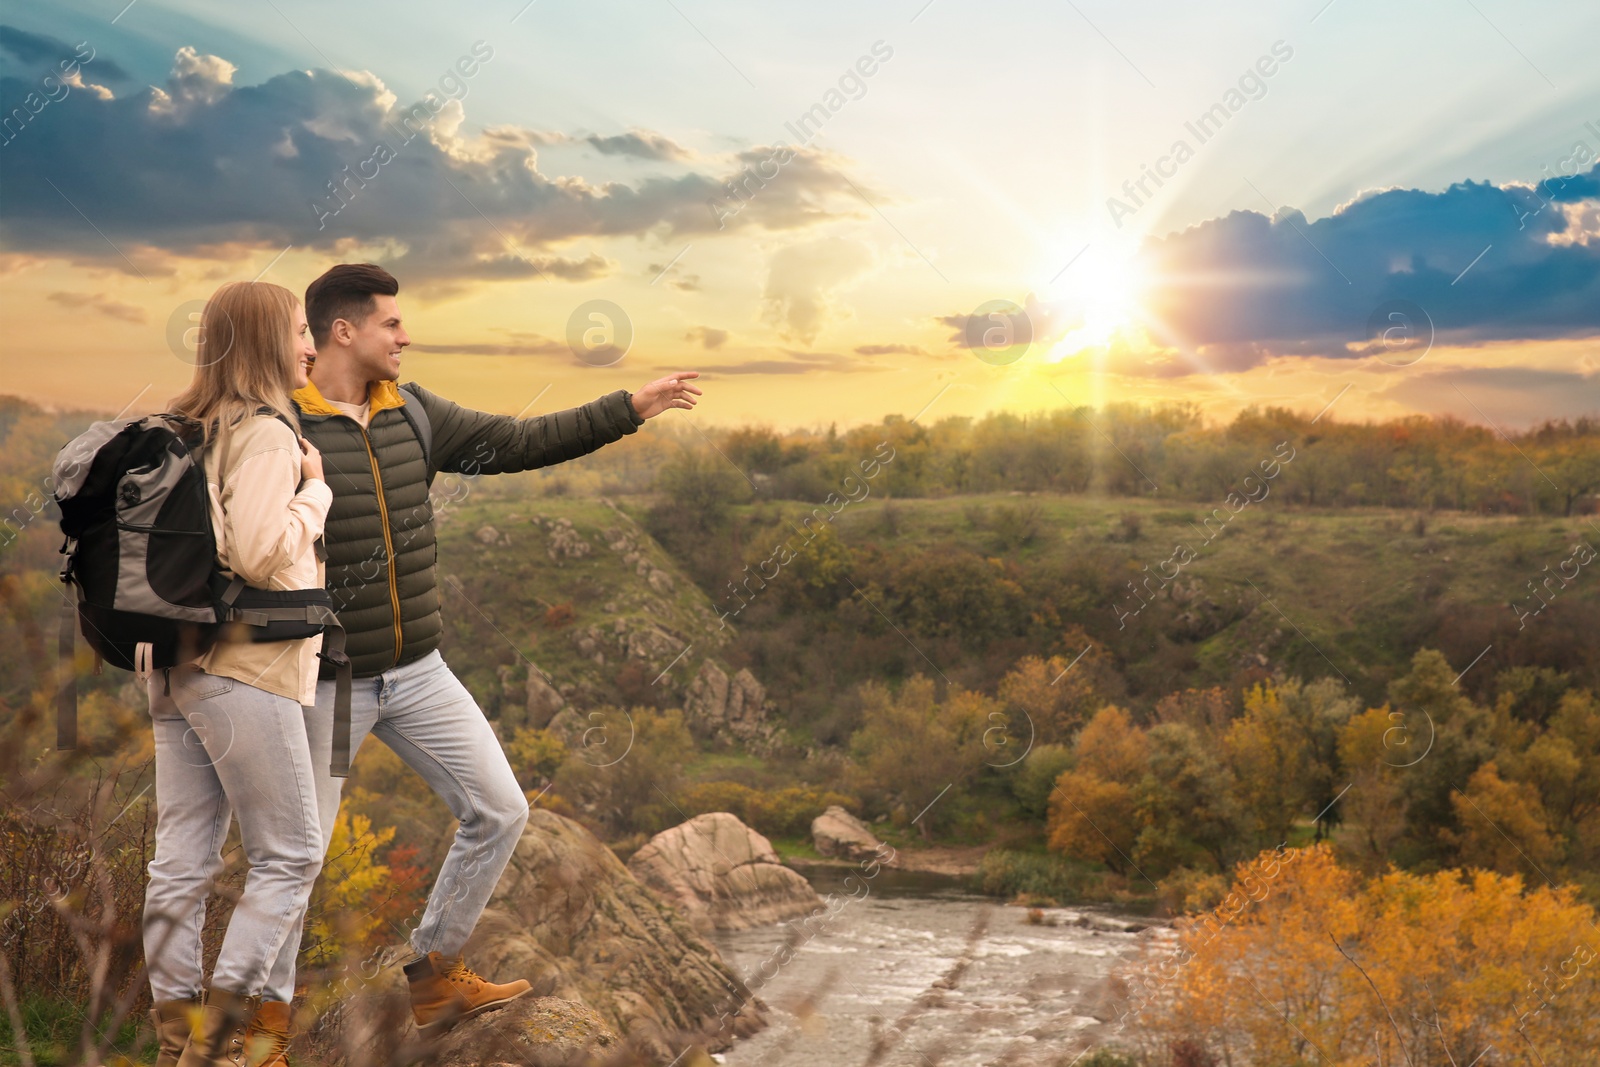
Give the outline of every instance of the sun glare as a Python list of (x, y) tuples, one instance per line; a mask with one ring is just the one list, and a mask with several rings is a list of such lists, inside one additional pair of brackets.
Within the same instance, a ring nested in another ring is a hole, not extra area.
[(1049, 362), (1059, 362), (1088, 350), (1105, 349), (1118, 334), (1129, 331), (1139, 324), (1139, 301), (1142, 278), (1132, 256), (1082, 264), (1081, 270), (1064, 280), (1067, 284), (1060, 297), (1069, 328), (1051, 348), (1048, 356)]

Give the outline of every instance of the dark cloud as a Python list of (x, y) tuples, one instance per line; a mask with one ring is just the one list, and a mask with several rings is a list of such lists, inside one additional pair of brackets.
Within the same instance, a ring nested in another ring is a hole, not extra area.
[[(849, 189), (835, 156), (819, 152), (799, 155), (736, 215), (712, 209), (734, 175), (706, 169), (621, 183), (546, 176), (537, 169), (537, 148), (552, 136), (503, 126), (467, 140), (457, 136), (464, 117), (461, 103), (434, 94), (402, 107), (373, 74), (291, 71), (254, 86), (236, 86), (232, 63), (181, 48), (168, 83), (108, 100), (76, 91), (60, 101), (7, 147), (2, 251), (54, 254), (125, 268), (107, 241), (139, 260), (141, 247), (202, 256), (236, 244), (335, 250), (341, 244), (391, 245), (385, 265), (407, 281), (448, 287), (460, 279), (552, 276), (580, 281), (610, 270), (603, 258), (553, 256), (551, 248), (586, 237), (702, 235), (741, 228), (794, 229), (837, 216), (827, 205), (833, 191)], [(667, 140), (636, 131), (639, 145), (666, 153)]]
[[(80, 60), (83, 55), (94, 56), (88, 61), (92, 67), (92, 81), (129, 81), (131, 77), (125, 70), (109, 59), (102, 58), (90, 51), (80, 54), (75, 45), (50, 36), (32, 33), (10, 25), (0, 24), (0, 49), (7, 57), (7, 75), (16, 76), (35, 71), (42, 73), (59, 73), (61, 60)], [(22, 66), (26, 70), (12, 70), (13, 62)], [(11, 97), (7, 94), (2, 98), (10, 102)]]
[(1164, 343), (1190, 353), (1209, 349), (1231, 369), (1242, 369), (1276, 355), (1293, 354), (1356, 358), (1370, 351), (1367, 324), (1376, 309), (1390, 301), (1409, 300), (1423, 309), (1441, 341), (1455, 343), (1578, 336), (1600, 332), (1600, 203), (1580, 192), (1594, 189), (1600, 166), (1585, 174), (1535, 187), (1464, 181), (1440, 193), (1394, 189), (1358, 198), (1327, 217), (1311, 221), (1289, 208), (1270, 219), (1256, 212), (1235, 212), (1144, 245), (1143, 269), (1154, 282), (1142, 301)]
[[(1059, 301), (1043, 302), (1033, 293), (1028, 293), (1020, 304), (1006, 298), (1022, 315), (1014, 317), (1014, 336), (1020, 336), (1023, 329), (1034, 346), (1047, 346), (1069, 329), (1083, 322), (1084, 306), (1071, 296)], [(971, 351), (968, 341), (970, 329), (972, 336), (980, 338), (996, 321), (993, 316), (999, 312), (991, 310), (973, 320), (976, 308), (970, 313), (935, 316), (933, 321), (952, 330), (946, 342), (962, 354)]]
[(624, 134), (608, 136), (590, 135), (582, 139), (602, 154), (627, 156), (645, 159), (667, 161), (684, 161), (694, 158), (694, 153), (663, 135), (649, 131), (631, 131)]

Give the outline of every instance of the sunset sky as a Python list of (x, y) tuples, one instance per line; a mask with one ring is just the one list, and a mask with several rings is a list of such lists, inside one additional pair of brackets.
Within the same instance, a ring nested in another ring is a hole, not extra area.
[[(1192, 401), (1218, 420), (1253, 402), (1356, 419), (1441, 411), (1507, 428), (1600, 411), (1600, 6), (1504, 0), (1171, 2), (745, 4), (691, 0), (332, 4), (284, 0), (248, 5), (95, 0), (7, 7), (0, 28), (0, 304), (5, 320), (1, 390), (55, 406), (156, 409), (189, 379), (183, 340), (192, 312), (219, 283), (259, 277), (296, 290), (336, 261), (376, 260), (395, 272), (412, 345), (401, 373), (470, 406), (505, 412), (554, 410), (682, 368), (704, 372), (703, 425), (811, 426), (1118, 402)], [(622, 308), (633, 341), (619, 363), (596, 367), (578, 357), (592, 300)]]

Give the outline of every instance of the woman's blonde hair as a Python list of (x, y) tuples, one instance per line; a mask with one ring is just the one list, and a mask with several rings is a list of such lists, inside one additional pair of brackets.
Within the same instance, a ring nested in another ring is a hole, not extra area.
[(293, 336), (294, 314), (300, 300), (293, 292), (274, 283), (236, 282), (222, 285), (207, 302), (202, 313), (193, 380), (187, 390), (170, 400), (168, 410), (200, 421), (208, 441), (216, 443), (243, 420), (264, 406), (296, 423), (291, 399), (298, 356)]

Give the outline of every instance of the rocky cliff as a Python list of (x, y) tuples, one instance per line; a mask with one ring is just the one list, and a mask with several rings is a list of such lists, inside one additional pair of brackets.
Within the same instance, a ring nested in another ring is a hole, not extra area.
[(331, 1040), (342, 1046), (349, 1067), (423, 1053), (452, 1065), (524, 1064), (616, 1062), (639, 1064), (694, 1063), (698, 1050), (718, 1051), (766, 1026), (766, 1005), (750, 991), (678, 909), (641, 884), (606, 846), (579, 824), (547, 810), (536, 809), (464, 953), (468, 964), (491, 980), (528, 979), (534, 989), (516, 1005), (467, 1021), (432, 1046), (418, 1047), (398, 962), (343, 1006), (343, 1025)]
[(730, 996), (744, 1004), (728, 1033), (711, 1047), (726, 1048), (735, 1034), (751, 1033), (765, 1026), (765, 1005), (752, 997), (713, 947), (704, 941), (681, 912), (645, 888), (606, 846), (576, 822), (537, 808), (466, 950), (467, 958), (489, 975), (523, 977), (534, 983), (536, 993), (585, 1003), (634, 1046), (668, 1060), (679, 1054), (701, 1028), (714, 1027)]
[(663, 899), (674, 903), (697, 931), (737, 930), (802, 917), (823, 908), (824, 903), (804, 877), (784, 865), (767, 840), (728, 812), (705, 813), (656, 835), (630, 858), (627, 866), (637, 879)]

